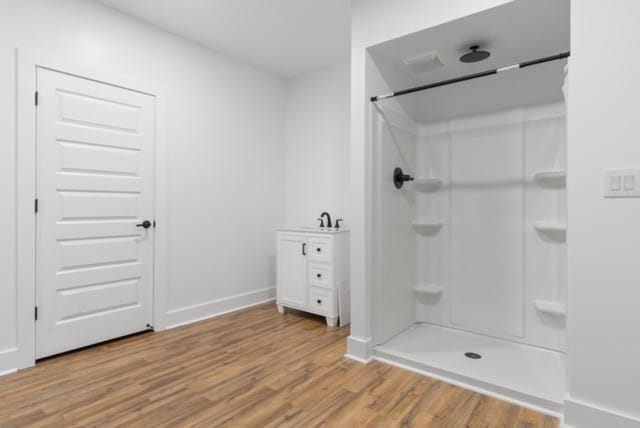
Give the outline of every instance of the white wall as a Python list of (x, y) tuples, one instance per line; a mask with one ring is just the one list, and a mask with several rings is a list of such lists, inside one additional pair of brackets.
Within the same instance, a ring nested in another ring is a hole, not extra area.
[(334, 222), (338, 217), (345, 220), (344, 225), (348, 226), (347, 208), (349, 187), (349, 63), (345, 62), (303, 74), (288, 81), (286, 100), (286, 166), (285, 175), (286, 197), (286, 211), (285, 220), (286, 226), (312, 226), (320, 223), (316, 220), (323, 211), (329, 211)]
[(16, 346), (15, 283), (15, 79), (14, 49), (19, 46), (55, 55), (67, 61), (117, 74), (150, 79), (167, 89), (166, 148), (169, 169), (162, 171), (166, 186), (162, 191), (168, 207), (165, 224), (158, 224), (168, 236), (166, 323), (170, 325), (213, 314), (218, 311), (260, 300), (273, 295), (274, 275), (274, 229), (284, 222), (284, 170), (285, 166), (284, 125), (285, 81), (269, 74), (212, 52), (106, 8), (92, 1), (74, 0), (0, 0), (0, 94), (0, 199), (0, 373), (14, 367), (1, 364), (12, 360), (1, 352)]
[[(602, 170), (606, 168), (640, 167), (640, 130), (638, 126), (640, 90), (640, 60), (629, 52), (629, 46), (640, 41), (638, 26), (640, 3), (634, 0), (608, 2), (576, 0), (571, 2), (571, 56), (569, 70), (568, 145), (569, 277), (568, 359), (569, 367), (569, 397), (565, 420), (570, 425), (580, 427), (640, 427), (640, 356), (640, 199), (604, 199)], [(602, 65), (615, 65), (606, 72)]]
[(371, 219), (369, 215), (371, 211), (370, 178), (368, 174), (371, 156), (369, 140), (369, 123), (370, 107), (368, 97), (379, 94), (374, 92), (380, 88), (366, 80), (367, 47), (379, 43), (493, 7), (507, 2), (509, 0), (482, 0), (462, 2), (455, 2), (444, 0), (352, 0), (351, 79), (351, 185), (349, 214), (351, 222), (351, 260), (352, 326), (348, 346), (349, 355), (363, 359), (369, 358), (371, 339), (370, 309), (371, 305)]

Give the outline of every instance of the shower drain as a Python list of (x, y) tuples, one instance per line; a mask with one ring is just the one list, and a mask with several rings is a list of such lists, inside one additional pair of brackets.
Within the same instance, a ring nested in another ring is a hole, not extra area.
[(483, 357), (479, 354), (474, 352), (467, 352), (464, 354), (467, 358), (474, 359), (479, 359)]

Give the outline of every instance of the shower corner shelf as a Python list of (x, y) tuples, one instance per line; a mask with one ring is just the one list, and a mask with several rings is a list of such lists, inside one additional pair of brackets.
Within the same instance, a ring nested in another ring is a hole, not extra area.
[(537, 221), (534, 225), (535, 229), (541, 232), (564, 234), (567, 230), (566, 224), (560, 222), (554, 221)]
[(443, 290), (443, 287), (433, 284), (422, 283), (418, 283), (413, 286), (413, 290), (415, 293), (422, 294), (430, 296), (434, 296), (442, 294)]
[(413, 182), (413, 186), (416, 191), (424, 193), (429, 193), (434, 192), (439, 189), (442, 185), (443, 181), (439, 178), (429, 178), (423, 177), (425, 178), (415, 178)]
[(439, 232), (443, 225), (442, 221), (435, 221), (420, 219), (412, 221), (412, 226), (417, 233), (427, 236), (431, 236), (435, 235)]
[(545, 171), (539, 171), (534, 174), (534, 179), (538, 182), (543, 185), (552, 186), (564, 186), (566, 182), (566, 170), (547, 170)]
[(550, 315), (558, 317), (566, 317), (566, 304), (561, 302), (556, 301), (542, 300), (535, 300), (534, 303), (535, 308), (540, 312)]

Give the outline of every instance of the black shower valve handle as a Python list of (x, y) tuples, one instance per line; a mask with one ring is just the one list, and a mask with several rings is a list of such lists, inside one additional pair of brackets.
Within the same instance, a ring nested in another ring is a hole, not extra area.
[(401, 168), (398, 167), (394, 169), (393, 176), (393, 181), (394, 185), (397, 189), (401, 189), (403, 186), (404, 182), (411, 181), (415, 180), (414, 179), (411, 175), (407, 174), (405, 174)]

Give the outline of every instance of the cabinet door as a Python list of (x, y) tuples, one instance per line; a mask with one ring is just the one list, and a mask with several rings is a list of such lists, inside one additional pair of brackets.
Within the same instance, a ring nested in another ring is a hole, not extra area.
[(290, 236), (279, 236), (277, 243), (277, 297), (278, 303), (285, 306), (289, 305), (299, 308), (307, 308), (307, 264), (306, 255), (308, 247), (306, 237), (292, 235)]

